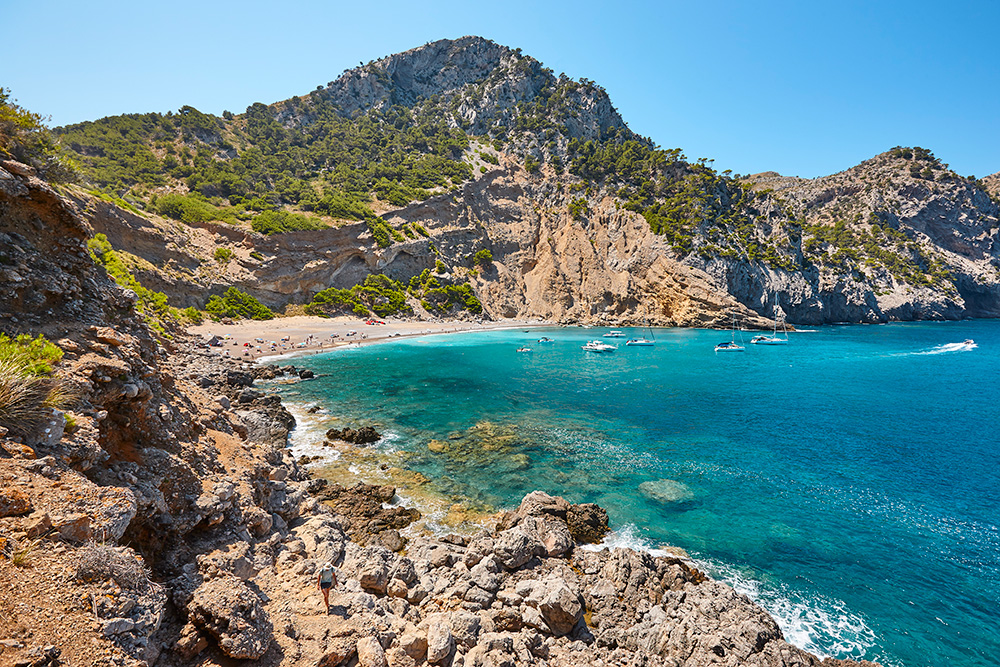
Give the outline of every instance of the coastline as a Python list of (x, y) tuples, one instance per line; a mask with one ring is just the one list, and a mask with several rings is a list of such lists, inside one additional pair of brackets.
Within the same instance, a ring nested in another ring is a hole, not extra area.
[(347, 347), (371, 344), (395, 338), (410, 338), (428, 335), (523, 328), (552, 327), (554, 323), (538, 320), (468, 321), (462, 320), (415, 321), (386, 318), (373, 325), (353, 316), (344, 315), (328, 318), (304, 315), (298, 315), (267, 320), (240, 320), (230, 324), (218, 322), (205, 322), (187, 328), (187, 333), (198, 338), (203, 345), (214, 335), (222, 339), (222, 346), (210, 347), (210, 352), (236, 360), (270, 362)]

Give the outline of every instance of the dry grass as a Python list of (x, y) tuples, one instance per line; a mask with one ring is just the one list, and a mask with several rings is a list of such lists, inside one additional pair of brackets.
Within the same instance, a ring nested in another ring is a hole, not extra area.
[(41, 543), (41, 539), (25, 540), (20, 541), (13, 539), (7, 539), (3, 545), (2, 554), (8, 558), (13, 565), (24, 568), (31, 567), (34, 554)]
[(25, 361), (17, 358), (0, 359), (0, 425), (17, 434), (27, 434), (42, 426), (51, 417), (51, 409), (65, 406), (73, 402), (75, 396), (70, 387), (59, 379), (31, 374)]
[(89, 542), (77, 551), (77, 579), (84, 581), (104, 581), (111, 579), (123, 589), (143, 592), (156, 585), (150, 580), (150, 574), (144, 564), (128, 551), (104, 543)]

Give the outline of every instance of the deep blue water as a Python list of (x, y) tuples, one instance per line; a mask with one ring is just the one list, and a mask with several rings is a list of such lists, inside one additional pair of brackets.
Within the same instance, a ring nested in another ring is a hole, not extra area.
[[(451, 493), (493, 506), (510, 506), (534, 488), (607, 507), (620, 541), (681, 546), (713, 574), (754, 597), (778, 618), (789, 641), (828, 656), (872, 659), (896, 666), (994, 665), (1000, 650), (1000, 406), (996, 398), (1000, 366), (1000, 321), (822, 327), (792, 334), (785, 347), (748, 346), (744, 353), (715, 353), (712, 346), (729, 335), (703, 330), (657, 329), (655, 348), (626, 348), (604, 356), (583, 352), (579, 347), (605, 330), (565, 328), (483, 332), (395, 341), (295, 360), (319, 372), (321, 377), (286, 388), (289, 400), (321, 403), (347, 423), (372, 423), (394, 435), (389, 446), (415, 453), (408, 464)], [(514, 348), (544, 335), (558, 342), (521, 355)], [(448, 442), (451, 451), (435, 454), (426, 449), (432, 438)], [(958, 343), (971, 337), (978, 345), (972, 350)]]

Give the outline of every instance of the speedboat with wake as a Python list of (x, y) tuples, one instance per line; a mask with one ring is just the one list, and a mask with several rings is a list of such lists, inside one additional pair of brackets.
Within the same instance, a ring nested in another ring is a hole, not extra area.
[(538, 343), (543, 344), (550, 344), (556, 342), (551, 338), (547, 337), (543, 337), (537, 340)]

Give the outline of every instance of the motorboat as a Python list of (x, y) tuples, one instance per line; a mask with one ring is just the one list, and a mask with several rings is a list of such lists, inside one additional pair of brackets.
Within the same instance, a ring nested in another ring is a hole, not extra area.
[(592, 340), (581, 347), (584, 351), (600, 353), (611, 352), (617, 350), (617, 346), (611, 345), (598, 340)]
[(547, 337), (543, 337), (537, 340), (538, 343), (543, 344), (550, 344), (556, 342), (551, 338)]
[(520, 353), (531, 353), (532, 351), (531, 347), (524, 346), (520, 347), (516, 350), (516, 351)]
[(625, 338), (626, 336), (622, 331), (618, 330), (613, 330), (608, 333), (604, 334), (603, 337), (614, 338)]
[(976, 344), (973, 339), (967, 339), (963, 341), (963, 344), (969, 346), (975, 346)]

